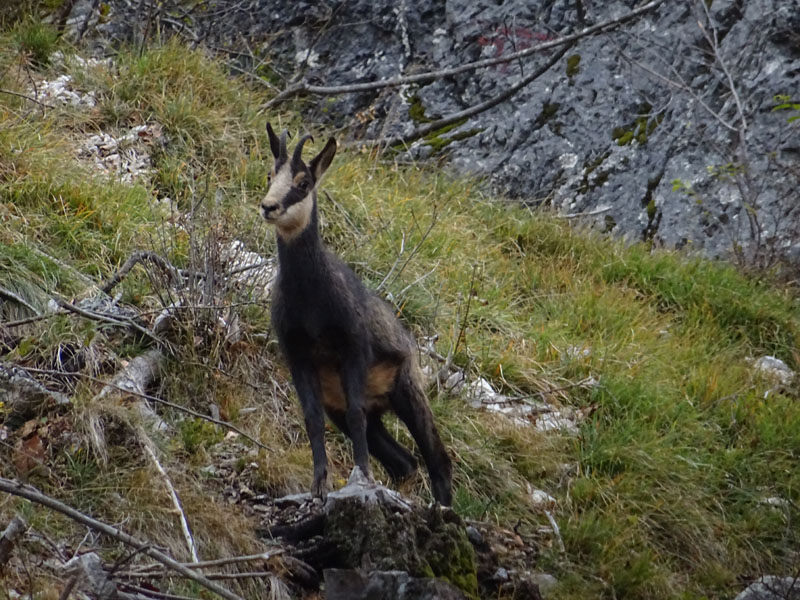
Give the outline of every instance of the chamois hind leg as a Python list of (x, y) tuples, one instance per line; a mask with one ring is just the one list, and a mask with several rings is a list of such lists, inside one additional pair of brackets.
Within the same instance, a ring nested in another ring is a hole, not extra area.
[(362, 356), (350, 356), (341, 369), (342, 384), (347, 404), (345, 418), (352, 442), (355, 465), (360, 468), (364, 476), (371, 477), (366, 430), (366, 405), (364, 394), (367, 360)]
[(452, 465), (451, 460), (438, 434), (429, 405), (425, 396), (421, 380), (421, 374), (416, 366), (408, 361), (401, 368), (394, 388), (389, 395), (391, 407), (405, 424), (419, 447), (430, 476), (434, 498), (442, 505), (448, 506), (452, 505)]
[(400, 481), (412, 475), (417, 470), (417, 461), (409, 451), (394, 439), (394, 438), (386, 429), (379, 414), (368, 416), (367, 427), (367, 439), (370, 453), (377, 458), (393, 481)]
[[(369, 452), (379, 461), (392, 479), (397, 481), (407, 478), (417, 469), (417, 461), (409, 451), (397, 442), (385, 428), (379, 415), (368, 415), (367, 420), (367, 440)], [(344, 412), (329, 410), (327, 414), (336, 427), (349, 438), (352, 438), (349, 430)]]

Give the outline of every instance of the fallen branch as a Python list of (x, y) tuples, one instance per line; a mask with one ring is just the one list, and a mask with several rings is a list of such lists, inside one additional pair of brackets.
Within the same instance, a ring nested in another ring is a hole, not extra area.
[[(187, 568), (196, 569), (224, 566), (262, 560), (266, 561), (285, 552), (285, 548), (278, 549), (258, 554), (224, 558), (190, 563), (183, 563)], [(158, 564), (140, 566), (134, 571), (121, 573), (121, 575), (138, 577), (143, 575), (156, 576), (164, 569), (162, 565)]]
[(15, 516), (0, 536), (0, 572), (4, 567), (10, 558), (16, 544), (19, 539), (27, 529), (28, 525), (22, 518)]
[[(109, 381), (93, 399), (93, 404), (98, 405), (105, 399), (113, 394), (121, 392), (139, 397), (159, 378), (165, 359), (164, 355), (157, 349), (152, 349), (133, 359)], [(107, 456), (104, 432), (104, 428), (100, 418), (104, 410), (91, 411), (86, 421), (90, 443), (98, 457), (104, 464), (107, 460)], [(136, 406), (141, 416), (155, 423), (155, 428), (161, 430), (166, 429), (166, 425), (150, 407), (140, 401)]]
[(319, 86), (309, 85), (305, 80), (284, 90), (267, 102), (263, 108), (272, 108), (292, 97), (303, 94), (334, 95), (346, 93), (355, 93), (419, 83), (427, 83), (446, 77), (516, 60), (553, 48), (573, 43), (583, 38), (605, 30), (613, 29), (658, 7), (665, 0), (654, 0), (618, 18), (605, 21), (584, 29), (576, 33), (558, 38), (521, 51), (498, 57), (477, 61), (459, 66), (415, 75), (396, 77), (375, 82), (354, 83), (337, 86)]
[(32, 502), (45, 506), (62, 514), (73, 520), (134, 548), (205, 588), (228, 600), (243, 600), (242, 598), (192, 570), (156, 549), (149, 542), (141, 540), (105, 523), (98, 521), (55, 499), (44, 494), (35, 488), (17, 481), (0, 477), (0, 491), (24, 498)]

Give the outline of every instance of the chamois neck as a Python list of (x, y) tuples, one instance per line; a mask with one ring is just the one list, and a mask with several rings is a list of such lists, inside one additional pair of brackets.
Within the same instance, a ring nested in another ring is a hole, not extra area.
[(298, 233), (292, 236), (283, 236), (279, 230), (277, 236), (278, 256), (280, 264), (285, 265), (312, 260), (314, 256), (325, 251), (319, 232), (318, 220), (315, 194), (314, 201), (307, 225)]

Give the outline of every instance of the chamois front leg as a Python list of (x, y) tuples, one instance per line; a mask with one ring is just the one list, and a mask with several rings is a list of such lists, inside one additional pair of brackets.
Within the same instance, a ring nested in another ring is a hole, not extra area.
[(289, 359), (292, 378), (302, 407), (307, 433), (311, 446), (314, 472), (311, 493), (317, 497), (324, 497), (327, 492), (327, 460), (324, 435), (325, 419), (321, 398), (322, 399), (318, 374), (311, 363), (298, 357)]
[(353, 446), (354, 463), (366, 477), (371, 479), (367, 439), (366, 406), (364, 394), (368, 359), (359, 353), (348, 357), (343, 363), (341, 369), (341, 378), (347, 403), (345, 418)]

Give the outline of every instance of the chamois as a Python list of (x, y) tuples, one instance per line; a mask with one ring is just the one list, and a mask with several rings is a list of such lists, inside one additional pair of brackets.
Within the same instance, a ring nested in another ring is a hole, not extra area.
[(382, 421), (383, 413), (393, 410), (408, 428), (418, 446), (429, 472), (434, 498), (443, 505), (451, 505), (452, 463), (438, 434), (426, 396), (415, 342), (386, 302), (367, 290), (361, 280), (344, 262), (325, 248), (319, 232), (316, 188), (336, 153), (337, 145), (333, 137), (307, 165), (301, 158), (303, 146), (312, 136), (302, 136), (289, 159), (286, 143), (287, 130), (279, 138), (267, 123), (270, 146), (275, 162), (268, 191), (261, 203), (262, 218), (276, 227), (279, 269), (272, 293), (271, 319), (301, 403), (312, 451), (314, 470), (311, 494), (322, 496), (326, 493), (327, 461), (324, 439), (324, 414), (352, 440), (354, 462), (366, 477), (370, 477), (368, 452), (377, 458), (395, 482), (414, 474), (418, 463), (412, 454), (389, 434)]

